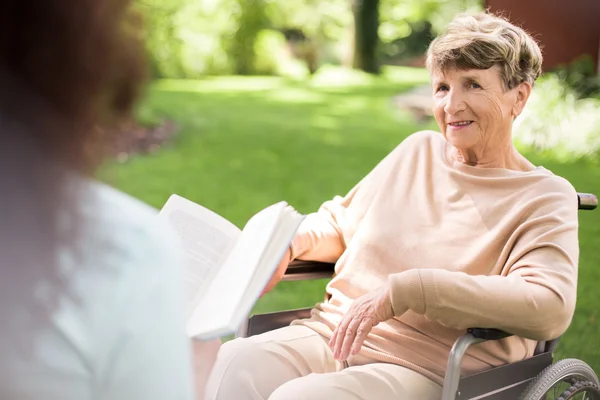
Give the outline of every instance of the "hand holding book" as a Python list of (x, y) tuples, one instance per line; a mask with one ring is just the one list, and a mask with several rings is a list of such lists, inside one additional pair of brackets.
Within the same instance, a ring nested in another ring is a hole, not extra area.
[(283, 278), (290, 262), (291, 252), (289, 246), (277, 267), (273, 275), (263, 290), (261, 297), (265, 294), (272, 290)]
[(291, 240), (304, 217), (285, 202), (281, 201), (258, 212), (240, 229), (226, 219), (210, 210), (180, 196), (172, 195), (160, 211), (160, 218), (166, 219), (180, 237), (185, 259), (184, 280), (188, 309), (187, 332), (190, 337), (200, 340), (210, 340), (234, 333), (248, 316), (257, 299), (275, 286), (283, 276), (290, 258), (289, 248)]

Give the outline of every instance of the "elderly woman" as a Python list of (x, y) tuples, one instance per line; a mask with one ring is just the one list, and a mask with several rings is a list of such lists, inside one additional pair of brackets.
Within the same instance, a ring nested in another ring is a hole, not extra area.
[(575, 309), (578, 255), (576, 191), (567, 181), (527, 161), (515, 148), (511, 139), (512, 124), (524, 108), (540, 70), (542, 59), (539, 47), (527, 33), (503, 19), (487, 14), (457, 16), (431, 44), (426, 59), (432, 82), (435, 118), (442, 132), (416, 132), (401, 143), (345, 196), (335, 198), (306, 218), (291, 245), (289, 258), (283, 261), (269, 288), (281, 277), (289, 260), (298, 259), (336, 262), (335, 276), (328, 285), (326, 300), (314, 308), (311, 319), (296, 321), (289, 327), (223, 345), (208, 385), (207, 399), (259, 399), (282, 400), (305, 399), (439, 399), (449, 351), (455, 340), (469, 327), (496, 327), (516, 334), (512, 337), (472, 347), (463, 361), (464, 372), (471, 373), (531, 356), (537, 340), (553, 339), (566, 331)]

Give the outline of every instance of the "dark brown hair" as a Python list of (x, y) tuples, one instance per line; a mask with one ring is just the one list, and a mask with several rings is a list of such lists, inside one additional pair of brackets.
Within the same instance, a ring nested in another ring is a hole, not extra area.
[[(10, 102), (23, 119), (30, 122), (37, 117), (31, 111), (43, 112), (44, 123), (62, 124), (59, 130), (34, 129), (29, 133), (44, 143), (49, 154), (60, 157), (61, 161), (80, 170), (92, 170), (101, 160), (101, 142), (108, 140), (96, 127), (100, 124), (111, 124), (127, 116), (136, 97), (144, 75), (143, 60), (138, 32), (140, 23), (129, 7), (129, 0), (55, 0), (35, 1), (3, 0), (0, 10), (0, 67), (5, 78), (17, 83), (20, 96), (27, 96), (41, 109), (33, 110), (29, 109), (30, 104)], [(92, 143), (94, 147), (92, 151), (87, 151)]]
[[(57, 260), (58, 246), (75, 244), (74, 237), (64, 234), (82, 226), (76, 218), (81, 199), (70, 183), (72, 175), (91, 176), (102, 161), (112, 142), (109, 132), (117, 132), (112, 128), (129, 116), (146, 75), (140, 32), (140, 19), (133, 13), (128, 0), (48, 0), (38, 1), (2, 0), (0, 7), (0, 267), (1, 279), (16, 291), (29, 290), (32, 296), (40, 282), (60, 284), (62, 271)], [(8, 314), (3, 306), (16, 294), (9, 289), (0, 294), (0, 319)]]

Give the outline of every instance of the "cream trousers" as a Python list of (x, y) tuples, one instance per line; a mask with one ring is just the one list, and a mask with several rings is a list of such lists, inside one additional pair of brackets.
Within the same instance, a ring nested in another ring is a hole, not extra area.
[(397, 365), (381, 363), (371, 363), (360, 356), (351, 358), (347, 367), (336, 361), (325, 339), (309, 328), (302, 326), (290, 326), (281, 329), (248, 338), (239, 338), (223, 344), (220, 350), (206, 387), (205, 400), (351, 400), (439, 400), (441, 396), (441, 386), (427, 378), (411, 370)]

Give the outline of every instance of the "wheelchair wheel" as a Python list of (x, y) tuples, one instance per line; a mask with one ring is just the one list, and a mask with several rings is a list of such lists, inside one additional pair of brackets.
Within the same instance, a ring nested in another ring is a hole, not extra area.
[(565, 359), (557, 362), (548, 367), (539, 374), (529, 385), (520, 397), (520, 400), (573, 400), (577, 399), (586, 400), (600, 400), (600, 382), (591, 367), (581, 360), (573, 359)]

